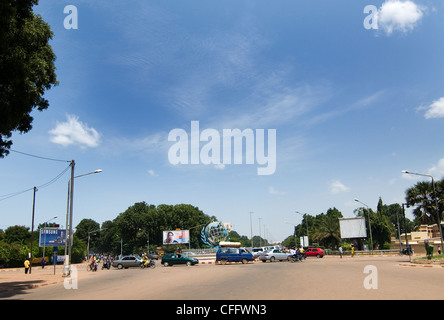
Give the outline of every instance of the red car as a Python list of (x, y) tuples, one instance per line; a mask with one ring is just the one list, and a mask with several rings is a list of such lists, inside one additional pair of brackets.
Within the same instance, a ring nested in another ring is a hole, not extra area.
[(318, 258), (322, 258), (325, 254), (324, 250), (320, 248), (309, 248), (305, 250), (305, 253), (307, 257), (314, 257), (314, 256)]

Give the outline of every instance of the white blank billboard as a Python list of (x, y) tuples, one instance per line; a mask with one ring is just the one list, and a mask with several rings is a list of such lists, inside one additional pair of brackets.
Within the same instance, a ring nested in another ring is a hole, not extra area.
[(367, 238), (365, 219), (364, 217), (356, 217), (354, 218), (339, 218), (341, 237), (341, 238), (345, 239), (350, 238)]

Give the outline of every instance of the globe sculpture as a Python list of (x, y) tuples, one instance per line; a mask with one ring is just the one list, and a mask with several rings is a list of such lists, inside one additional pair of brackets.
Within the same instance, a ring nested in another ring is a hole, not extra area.
[(229, 231), (223, 223), (216, 221), (217, 222), (212, 222), (206, 225), (201, 231), (201, 238), (204, 243), (212, 247), (218, 247), (220, 242), (227, 241), (229, 241)]

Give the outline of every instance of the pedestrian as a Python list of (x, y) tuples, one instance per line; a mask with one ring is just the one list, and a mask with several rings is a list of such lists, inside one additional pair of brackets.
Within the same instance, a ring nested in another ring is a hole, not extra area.
[(46, 263), (45, 259), (43, 257), (41, 260), (41, 266), (43, 270)]
[(355, 254), (355, 250), (353, 244), (351, 248), (351, 254), (353, 258)]
[(442, 247), (438, 246), (438, 254), (441, 254), (441, 248)]
[(341, 245), (339, 248), (340, 259), (341, 258), (342, 260), (343, 249)]
[(25, 274), (27, 274), (30, 266), (30, 262), (27, 258), (24, 263), (25, 270)]

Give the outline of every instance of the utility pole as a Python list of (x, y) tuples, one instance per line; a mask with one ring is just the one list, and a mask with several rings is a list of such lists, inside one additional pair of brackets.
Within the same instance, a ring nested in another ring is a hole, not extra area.
[(70, 273), (71, 263), (71, 254), (72, 232), (72, 226), (73, 204), (74, 178), (74, 174), (75, 162), (73, 159), (71, 162), (71, 177), (70, 182), (68, 185), (69, 192), (68, 193), (68, 199), (69, 209), (67, 213), (67, 221), (69, 225), (67, 225), (66, 235), (65, 240), (65, 252), (64, 271), (63, 276), (69, 276), (71, 272)]
[(30, 266), (29, 271), (30, 275), (32, 271), (33, 249), (33, 241), (34, 227), (34, 223), (35, 205), (35, 197), (37, 189), (34, 185), (33, 192), (33, 199), (32, 216), (31, 235), (30, 252)]
[(253, 239), (252, 226), (252, 213), (254, 212), (249, 212), (250, 214), (250, 233), (251, 241), (251, 245), (252, 249), (254, 247), (253, 243)]

